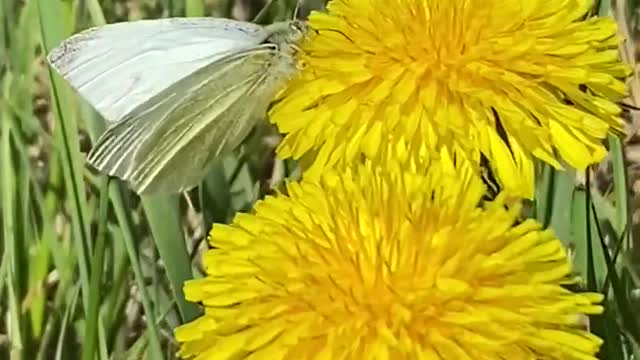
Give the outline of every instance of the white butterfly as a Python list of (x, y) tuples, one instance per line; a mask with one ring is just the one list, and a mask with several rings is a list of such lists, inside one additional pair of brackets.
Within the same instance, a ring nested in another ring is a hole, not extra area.
[(101, 171), (128, 181), (139, 194), (156, 192), (177, 193), (193, 187), (203, 178), (212, 159), (235, 149), (259, 120), (263, 118), (273, 97), (297, 71), (296, 54), (298, 49), (296, 43), (302, 39), (306, 30), (305, 24), (297, 21), (282, 22), (266, 26), (226, 19), (206, 18), (171, 18), (112, 24), (87, 30), (69, 38), (48, 54), (49, 62), (111, 125), (98, 140), (88, 157), (88, 162)]

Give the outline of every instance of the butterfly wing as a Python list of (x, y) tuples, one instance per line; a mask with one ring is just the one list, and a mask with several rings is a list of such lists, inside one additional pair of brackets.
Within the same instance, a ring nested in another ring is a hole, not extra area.
[(206, 65), (233, 54), (250, 49), (262, 43), (269, 35), (263, 27), (254, 24), (226, 19), (206, 18), (167, 18), (169, 19), (146, 20), (111, 24), (87, 30), (69, 38), (51, 52), (48, 57), (49, 62), (108, 122), (120, 122), (132, 111), (181, 79)]
[(134, 190), (140, 194), (158, 192), (172, 193), (186, 190), (196, 185), (206, 173), (212, 158), (231, 151), (237, 147), (257, 122), (264, 116), (269, 103), (283, 83), (281, 55), (275, 45), (265, 44), (255, 48), (232, 55), (200, 69), (166, 89), (132, 112), (131, 116), (109, 129), (99, 140), (89, 156), (89, 162), (99, 170), (129, 181)]

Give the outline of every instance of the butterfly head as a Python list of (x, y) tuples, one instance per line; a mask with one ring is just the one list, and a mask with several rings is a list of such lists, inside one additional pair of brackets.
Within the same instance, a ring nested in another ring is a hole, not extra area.
[(294, 45), (299, 43), (304, 37), (307, 31), (307, 25), (305, 21), (297, 20), (275, 23), (267, 26), (266, 29), (270, 34), (266, 40), (267, 43), (271, 43), (281, 47), (284, 45)]

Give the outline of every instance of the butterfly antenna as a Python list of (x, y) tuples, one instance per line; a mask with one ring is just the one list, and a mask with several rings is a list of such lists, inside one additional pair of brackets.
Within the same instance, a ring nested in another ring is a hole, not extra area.
[(186, 191), (182, 193), (190, 210), (196, 213), (196, 210), (190, 197), (188, 193)]
[(293, 15), (293, 19), (291, 20), (295, 21), (298, 18), (300, 9), (302, 4), (303, 0), (298, 0), (294, 9)]
[(269, 10), (274, 2), (273, 0), (268, 0), (251, 22), (254, 23), (258, 24), (264, 21), (266, 16), (267, 15)]

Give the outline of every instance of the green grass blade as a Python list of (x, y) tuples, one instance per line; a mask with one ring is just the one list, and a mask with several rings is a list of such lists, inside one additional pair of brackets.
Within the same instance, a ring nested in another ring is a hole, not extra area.
[(600, 359), (621, 360), (627, 359), (624, 352), (624, 347), (621, 341), (621, 337), (622, 331), (618, 324), (617, 314), (611, 309), (611, 306), (605, 306), (605, 310), (603, 314), (596, 317), (592, 317), (592, 332), (600, 337), (605, 341), (598, 355)]
[(161, 196), (143, 196), (142, 201), (146, 216), (150, 226), (160, 256), (164, 264), (181, 317), (183, 322), (193, 320), (199, 313), (196, 306), (186, 301), (183, 290), (183, 283), (193, 277), (189, 255), (186, 246), (183, 232), (180, 221), (180, 214), (178, 210), (178, 196), (169, 197)]
[[(613, 176), (613, 188), (616, 207), (616, 215), (614, 227), (618, 234), (622, 234), (626, 225), (631, 223), (630, 213), (629, 209), (630, 207), (628, 179), (624, 156), (624, 148), (621, 140), (614, 136), (610, 135), (608, 140), (612, 162)], [(630, 247), (630, 237), (629, 236), (625, 241), (625, 246)]]
[(114, 343), (115, 339), (122, 336), (119, 332), (125, 318), (125, 309), (126, 303), (129, 298), (128, 280), (130, 273), (130, 263), (124, 247), (124, 241), (121, 228), (115, 225), (109, 225), (109, 232), (114, 246), (113, 251), (113, 275), (111, 278), (111, 291), (107, 294), (103, 304), (102, 313), (105, 320), (105, 329), (107, 329), (106, 337), (110, 343)]
[(571, 201), (571, 218), (570, 222), (571, 234), (571, 240), (573, 244), (574, 258), (575, 268), (579, 276), (586, 277), (587, 286), (590, 291), (598, 292), (602, 285), (606, 276), (607, 269), (603, 258), (602, 249), (599, 245), (595, 226), (597, 216), (589, 211), (592, 202), (591, 193), (584, 188), (580, 187), (575, 189)]
[(109, 187), (109, 189), (115, 213), (122, 231), (125, 247), (127, 251), (136, 282), (140, 291), (141, 301), (146, 315), (148, 330), (151, 359), (162, 359), (161, 337), (159, 328), (156, 322), (156, 316), (151, 302), (147, 292), (142, 268), (138, 259), (138, 253), (136, 243), (129, 211), (124, 205), (123, 201), (124, 197), (118, 184), (112, 183)]
[(601, 16), (609, 16), (611, 13), (611, 0), (597, 0), (599, 1), (593, 3), (596, 9), (598, 14)]
[(96, 26), (100, 26), (107, 23), (103, 12), (98, 0), (86, 0), (87, 5), (91, 19), (92, 23)]
[(80, 291), (80, 287), (75, 287), (73, 291), (71, 300), (67, 306), (65, 310), (63, 318), (60, 326), (61, 330), (58, 336), (57, 346), (55, 353), (55, 360), (62, 360), (65, 354), (64, 345), (66, 341), (67, 331), (72, 320), (72, 315), (76, 312), (77, 301)]
[(82, 360), (90, 360), (94, 358), (96, 351), (96, 343), (98, 339), (99, 307), (102, 297), (102, 286), (104, 265), (105, 249), (105, 240), (107, 224), (108, 195), (109, 178), (104, 176), (100, 190), (100, 202), (98, 216), (98, 230), (95, 249), (92, 260), (91, 269), (91, 288), (89, 307), (87, 311), (87, 317), (85, 321), (85, 330), (84, 345), (82, 349)]
[(589, 196), (589, 191), (582, 190), (575, 193), (573, 204), (573, 210), (572, 225), (576, 239), (583, 239), (580, 243), (576, 244), (575, 249), (576, 254), (574, 262), (577, 266), (579, 274), (586, 277), (587, 289), (592, 292), (598, 292), (598, 278), (596, 271), (594, 256), (594, 248), (591, 227), (590, 205)]
[(621, 317), (621, 321), (625, 328), (638, 344), (640, 342), (640, 323), (635, 315), (635, 311), (629, 299), (625, 288), (616, 268), (614, 261), (609, 253), (604, 235), (599, 225), (596, 222), (597, 235), (600, 240), (600, 245), (601, 245), (608, 272), (608, 277), (611, 283), (614, 299)]
[[(614, 188), (614, 196), (616, 203), (616, 220), (614, 224), (616, 230), (620, 235), (626, 226), (626, 224), (631, 224), (631, 218), (629, 194), (629, 184), (624, 151), (624, 146), (621, 139), (613, 135), (607, 137), (613, 172)], [(634, 38), (631, 33), (633, 25), (629, 24), (631, 16), (628, 11), (634, 11), (628, 7), (629, 2), (622, 0), (615, 1), (609, 0), (601, 0), (600, 15), (604, 16), (614, 15), (618, 25), (618, 33), (627, 40), (620, 43), (619, 48), (620, 57), (624, 62), (630, 66), (635, 66), (636, 51)], [(628, 84), (630, 98), (628, 101), (635, 105), (640, 105), (640, 80), (636, 77), (631, 79)], [(627, 248), (633, 247), (631, 236), (627, 236), (623, 245)], [(633, 120), (638, 121), (635, 115)]]
[(205, 178), (199, 188), (199, 192), (200, 206), (202, 210), (203, 222), (203, 234), (206, 239), (213, 223), (216, 222), (221, 223), (225, 223), (230, 219), (229, 209), (231, 209), (231, 189), (228, 182), (223, 161), (216, 161), (211, 170)]
[(20, 359), (24, 350), (24, 327), (20, 310), (22, 277), (20, 271), (19, 240), (16, 235), (16, 209), (17, 201), (15, 197), (16, 185), (15, 180), (16, 176), (13, 161), (11, 139), (13, 131), (12, 122), (10, 116), (2, 104), (6, 104), (5, 100), (0, 105), (0, 165), (3, 171), (0, 187), (2, 214), (2, 237), (4, 241), (5, 260), (8, 264), (7, 271), (7, 277), (4, 281), (8, 291), (8, 324), (11, 326), (7, 329), (10, 340), (10, 358), (15, 359)]
[[(60, 79), (49, 68), (49, 74), (54, 111), (58, 120), (56, 130), (56, 147), (61, 153), (62, 165), (67, 193), (71, 196), (70, 206), (74, 236), (74, 242), (78, 255), (83, 305), (87, 310), (89, 302), (89, 254), (91, 250), (91, 246), (88, 222), (85, 216), (90, 213), (86, 205), (84, 179), (82, 174), (83, 162), (79, 155), (80, 154), (77, 125), (74, 120), (73, 111), (69, 105), (65, 90), (60, 83)], [(65, 26), (63, 20), (65, 16), (61, 2), (54, 0), (38, 0), (38, 7), (43, 47), (46, 52), (63, 39)]]
[(547, 193), (544, 195), (547, 202), (542, 206), (544, 210), (542, 218), (544, 222), (549, 221), (548, 225), (552, 228), (560, 240), (568, 247), (574, 240), (572, 232), (573, 230), (571, 223), (572, 219), (572, 201), (574, 197), (575, 181), (575, 176), (573, 171), (569, 170), (557, 171), (551, 168), (548, 169), (554, 174), (547, 175), (552, 177), (552, 181), (549, 182)]
[(542, 224), (543, 227), (548, 227), (551, 221), (555, 191), (554, 192), (554, 187), (556, 171), (551, 166), (544, 164), (542, 173), (541, 180), (536, 188), (535, 205), (535, 217), (538, 222)]
[(204, 16), (205, 12), (205, 9), (203, 0), (186, 0), (185, 8), (186, 16), (189, 17), (200, 17)]

